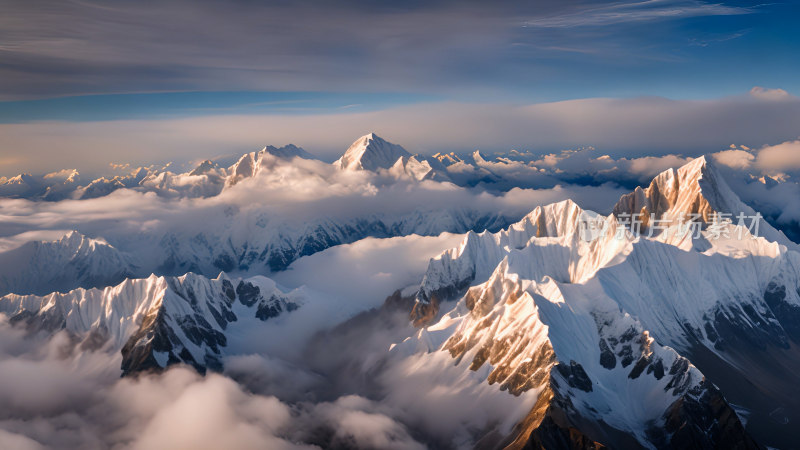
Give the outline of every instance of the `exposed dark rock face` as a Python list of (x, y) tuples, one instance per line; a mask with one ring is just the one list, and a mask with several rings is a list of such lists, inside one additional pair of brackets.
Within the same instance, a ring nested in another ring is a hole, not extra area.
[(411, 319), (415, 327), (422, 327), (431, 323), (438, 314), (440, 303), (458, 298), (466, 292), (474, 278), (474, 272), (471, 277), (459, 281), (453, 284), (428, 292), (421, 290), (416, 294), (416, 301), (410, 315)]
[(190, 273), (180, 277), (155, 277), (127, 280), (114, 288), (75, 291), (43, 297), (4, 296), (3, 312), (10, 315), (9, 323), (13, 326), (24, 328), (29, 332), (51, 334), (64, 330), (72, 341), (71, 345), (87, 351), (120, 351), (122, 355), (121, 369), (123, 377), (146, 371), (159, 371), (175, 364), (187, 364), (202, 374), (209, 370), (221, 372), (224, 349), (228, 344), (228, 328), (240, 319), (236, 313), (265, 321), (299, 308), (295, 294), (282, 292), (269, 281), (256, 278), (233, 282), (224, 274), (213, 280)]
[(263, 321), (276, 317), (282, 313), (285, 310), (291, 311), (297, 308), (296, 304), (289, 302), (277, 295), (273, 295), (268, 299), (263, 299), (259, 304), (256, 313), (256, 317)]
[(649, 366), (650, 362), (650, 358), (646, 356), (641, 356), (637, 361), (630, 373), (628, 374), (628, 378), (633, 379), (637, 378), (644, 372), (645, 368)]
[[(211, 313), (214, 324), (210, 322), (199, 312), (184, 314), (178, 313), (183, 309), (171, 307), (170, 302), (164, 302), (157, 308), (149, 312), (138, 329), (122, 348), (122, 371), (124, 376), (146, 371), (159, 371), (171, 365), (180, 363), (190, 365), (203, 375), (207, 370), (222, 371), (221, 350), (228, 344), (224, 331), (228, 323), (238, 320), (230, 309), (232, 301), (225, 293), (231, 291), (223, 283), (220, 298), (221, 302), (216, 306), (205, 299), (199, 299), (190, 285), (183, 286), (175, 280), (171, 284), (171, 291), (180, 299), (195, 307), (193, 311), (202, 311), (200, 304)], [(201, 361), (189, 350), (190, 346), (200, 351), (202, 355)], [(161, 361), (156, 357), (161, 354)]]
[(9, 321), (12, 325), (23, 326), (31, 331), (35, 331), (42, 330), (50, 332), (54, 332), (65, 328), (65, 318), (52, 309), (45, 312), (37, 313), (28, 310), (24, 310), (10, 317)]
[(128, 376), (136, 373), (154, 371), (160, 371), (164, 369), (154, 356), (154, 352), (168, 353), (167, 365), (182, 363), (189, 364), (200, 372), (205, 374), (205, 369), (197, 364), (191, 354), (183, 353), (181, 358), (173, 352), (173, 341), (179, 341), (176, 335), (165, 322), (165, 317), (162, 312), (163, 306), (155, 310), (148, 312), (139, 329), (127, 342), (121, 350), (123, 359), (121, 367), (123, 376)]
[(703, 390), (697, 395), (688, 394), (681, 397), (668, 408), (664, 415), (664, 425), (653, 428), (650, 433), (659, 448), (682, 449), (757, 449), (763, 448), (749, 435), (731, 407), (716, 388), (708, 383), (703, 383)]
[[(647, 432), (649, 443), (661, 449), (763, 449), (745, 430), (735, 413), (716, 388), (704, 382), (699, 388), (680, 396), (665, 412), (661, 422), (653, 425)], [(569, 394), (564, 394), (557, 380), (552, 379), (549, 387), (543, 391), (529, 415), (515, 427), (514, 432), (496, 448), (515, 449), (586, 449), (615, 448), (645, 448), (635, 437), (612, 427), (602, 422), (582, 417), (572, 404)]]
[(248, 282), (242, 281), (237, 285), (236, 292), (240, 302), (246, 306), (251, 307), (259, 300), (260, 296), (260, 288)]
[(610, 370), (616, 367), (616, 358), (614, 354), (609, 347), (609, 346), (605, 339), (601, 339), (599, 342), (599, 346), (601, 351), (600, 364), (605, 368)]
[[(171, 302), (165, 302), (156, 310), (149, 312), (139, 328), (122, 348), (123, 360), (122, 364), (123, 376), (145, 371), (160, 370), (174, 364), (188, 364), (201, 373), (223, 370), (222, 353), (227, 344), (226, 330), (229, 324), (238, 320), (232, 309), (236, 300), (250, 308), (255, 307), (254, 316), (263, 321), (276, 317), (285, 311), (291, 311), (297, 308), (297, 304), (278, 294), (273, 293), (265, 299), (259, 287), (246, 281), (240, 281), (235, 290), (230, 280), (223, 280), (218, 287), (199, 296), (191, 285), (182, 285), (175, 278), (170, 284)], [(185, 314), (186, 307), (178, 307), (172, 302), (184, 302), (192, 307), (193, 313)]]
[(381, 310), (386, 310), (392, 312), (407, 312), (409, 315), (416, 305), (415, 297), (417, 293), (415, 292), (408, 296), (403, 296), (402, 291), (398, 289), (389, 296), (386, 299), (381, 307)]
[(557, 423), (553, 416), (548, 414), (530, 436), (523, 449), (536, 449), (549, 450), (553, 449), (576, 450), (594, 450), (606, 448), (607, 447), (589, 438), (579, 430), (573, 427)]
[(717, 350), (725, 351), (732, 347), (748, 346), (759, 350), (763, 350), (771, 346), (777, 346), (785, 349), (789, 347), (789, 338), (781, 324), (770, 309), (766, 308), (762, 311), (757, 311), (752, 304), (741, 302), (741, 308), (720, 308), (715, 312), (713, 326), (716, 332), (711, 334), (717, 339), (714, 345)]
[(426, 303), (416, 301), (409, 315), (410, 319), (415, 327), (423, 327), (432, 323), (436, 317), (439, 311), (439, 299), (435, 296), (431, 296), (430, 301)]
[[(787, 293), (787, 286), (780, 284), (773, 281), (769, 283), (764, 293), (764, 300), (769, 307), (774, 317), (778, 320), (790, 339), (796, 343), (800, 344), (800, 308), (785, 301)], [(800, 287), (796, 287), (796, 288), (800, 294)]]
[(592, 382), (582, 366), (574, 361), (570, 361), (569, 365), (562, 363), (557, 364), (555, 367), (559, 373), (567, 382), (570, 387), (576, 388), (586, 392), (592, 392)]
[[(551, 384), (543, 390), (531, 411), (514, 429), (510, 435), (495, 448), (509, 450), (549, 449), (590, 450), (603, 449), (608, 447), (615, 448), (638, 449), (643, 448), (636, 439), (611, 427), (604, 423), (583, 419), (576, 411), (568, 398), (559, 393), (558, 382)], [(598, 436), (602, 438), (600, 443)]]

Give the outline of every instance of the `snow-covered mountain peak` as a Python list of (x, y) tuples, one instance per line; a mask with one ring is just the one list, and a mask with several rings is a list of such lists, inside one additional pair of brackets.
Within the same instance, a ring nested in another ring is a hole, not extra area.
[(698, 220), (708, 224), (713, 213), (739, 213), (745, 211), (746, 207), (733, 192), (713, 165), (702, 155), (676, 170), (671, 168), (657, 175), (646, 189), (637, 187), (633, 192), (622, 197), (614, 208), (615, 215), (626, 214), (638, 214), (642, 216), (653, 214), (656, 218), (679, 220), (688, 215), (696, 215)]
[[(723, 395), (705, 377), (708, 370), (712, 380), (727, 382), (725, 389), (734, 400), (763, 410), (766, 416), (779, 405), (789, 411), (787, 395), (778, 393), (765, 400), (740, 395), (730, 373), (758, 386), (773, 386), (779, 378), (761, 370), (737, 372), (737, 367), (762, 367), (769, 351), (779, 355), (774, 361), (796, 360), (791, 343), (800, 341), (800, 332), (794, 324), (800, 314), (800, 255), (775, 240), (778, 232), (763, 222), (757, 240), (746, 233), (736, 241), (737, 227), (729, 228), (730, 238), (711, 238), (710, 222), (704, 222), (695, 252), (676, 241), (619, 231), (619, 217), (594, 215), (569, 200), (540, 207), (499, 233), (468, 233), (460, 245), (432, 259), (417, 294), (411, 317), (421, 330), (401, 348), (448, 350), (457, 365), (483, 375), (487, 381), (520, 396), (530, 391), (552, 392), (537, 400), (537, 404), (561, 397), (549, 407), (569, 404), (566, 414), (578, 422), (588, 419), (634, 436), (644, 447), (683, 447), (682, 442), (730, 439), (729, 431), (738, 434), (737, 441), (750, 441)], [(628, 214), (656, 214), (669, 217), (680, 212), (698, 213), (704, 221), (715, 212), (754, 214), (730, 190), (720, 173), (702, 157), (676, 170), (663, 171), (646, 189), (639, 189), (619, 202)], [(609, 231), (587, 241), (579, 231), (584, 218), (605, 223)], [(673, 434), (677, 418), (699, 413), (689, 421), (707, 424)], [(666, 433), (661, 437), (650, 433), (663, 423)], [(644, 408), (638, 399), (643, 395), (649, 399)], [(599, 435), (602, 441), (614, 442), (612, 437)], [(532, 410), (545, 411), (546, 404)]]
[(55, 291), (67, 291), (79, 286), (87, 287), (102, 286), (117, 283), (133, 273), (137, 267), (129, 256), (102, 239), (90, 238), (76, 231), (70, 231), (56, 241), (31, 241), (17, 248), (0, 254), (0, 295), (11, 292), (43, 294)]
[(408, 158), (413, 156), (401, 146), (391, 143), (381, 138), (374, 133), (370, 133), (356, 140), (347, 150), (340, 159), (333, 163), (340, 169), (351, 170), (364, 170), (375, 171), (379, 169), (390, 169), (401, 158)]
[(102, 248), (114, 248), (106, 240), (101, 237), (93, 238), (85, 235), (76, 230), (70, 230), (58, 239), (51, 241), (33, 241), (24, 245), (31, 245), (43, 247), (57, 247), (66, 251), (81, 252), (92, 252)]
[(578, 234), (581, 222), (594, 217), (595, 213), (585, 211), (571, 199), (568, 199), (563, 201), (542, 206), (538, 206), (521, 220), (510, 227), (509, 232), (513, 230), (531, 230), (532, 236), (541, 237), (553, 237)]
[[(618, 218), (625, 217), (632, 221), (636, 220), (640, 222), (643, 230), (652, 225), (651, 220), (662, 221), (661, 225), (671, 226), (686, 222), (697, 222), (704, 226), (713, 222), (727, 219), (737, 224), (740, 218), (744, 218), (745, 224), (754, 227), (752, 223), (756, 220), (756, 212), (742, 201), (729, 186), (722, 175), (709, 160), (702, 156), (677, 169), (669, 169), (656, 176), (647, 188), (638, 187), (632, 192), (622, 196), (613, 209), (613, 214)], [(798, 248), (786, 236), (762, 219), (758, 219), (758, 235), (772, 242), (776, 242), (791, 248)]]
[(475, 150), (471, 155), (473, 160), (476, 164), (483, 164), (487, 163), (487, 161), (485, 157), (481, 154), (479, 150)]
[(98, 245), (103, 245), (108, 246), (109, 244), (103, 239), (93, 239), (86, 236), (75, 230), (71, 230), (62, 236), (57, 242), (60, 245), (72, 249), (77, 250), (83, 247), (92, 250)]
[[(456, 305), (446, 306), (450, 311), (438, 318), (434, 308), (429, 325), (397, 347), (399, 352), (412, 348), (435, 353), (445, 349), (454, 360), (454, 364), (517, 396), (533, 395), (539, 397), (524, 423), (547, 434), (547, 414), (554, 414), (579, 431), (586, 420), (608, 426), (611, 434), (593, 428), (587, 430), (607, 443), (614, 443), (614, 435), (618, 430), (637, 439), (638, 445), (617, 443), (620, 448), (634, 447), (659, 448), (659, 438), (653, 434), (664, 421), (680, 415), (680, 421), (709, 423), (710, 425), (675, 433), (667, 425), (663, 448), (678, 448), (682, 440), (720, 439), (723, 432), (735, 434), (737, 440), (747, 440), (742, 424), (716, 388), (705, 380), (704, 375), (683, 356), (654, 337), (646, 325), (636, 318), (659, 308), (652, 299), (636, 307), (606, 294), (619, 292), (615, 285), (639, 284), (637, 279), (612, 268), (604, 275), (581, 281), (567, 278), (561, 273), (595, 261), (597, 267), (605, 266), (599, 254), (610, 242), (586, 251), (591, 244), (548, 237), (531, 239), (527, 248), (510, 250), (504, 241), (492, 247), (486, 234), (471, 234), (459, 250), (459, 261), (483, 261), (491, 270), (472, 265), (475, 284), (464, 291), (460, 280), (453, 279), (464, 293)], [(462, 271), (457, 262), (450, 260), (452, 265), (437, 273), (456, 275)], [(577, 210), (562, 202), (560, 211)], [(650, 322), (659, 325), (671, 314), (667, 311), (665, 317)], [(647, 280), (651, 288), (657, 284)], [(633, 267), (642, 267), (638, 260)]]
[(245, 179), (257, 176), (267, 162), (273, 163), (276, 159), (283, 160), (292, 160), (293, 158), (316, 159), (315, 157), (303, 149), (292, 144), (281, 147), (277, 147), (269, 145), (257, 152), (252, 152), (242, 155), (236, 163), (229, 167), (227, 171), (228, 177), (225, 183), (226, 188), (232, 186)]
[(229, 176), (226, 182), (226, 186), (232, 186), (234, 185), (243, 179), (252, 177), (255, 172), (257, 154), (255, 152), (251, 152), (244, 155), (233, 165), (229, 169)]
[(195, 176), (204, 174), (215, 168), (216, 164), (210, 160), (205, 160), (188, 174)]
[(289, 144), (282, 147), (277, 147), (270, 145), (263, 148), (262, 152), (268, 153), (274, 156), (285, 159), (291, 159), (297, 157), (305, 159), (316, 159), (315, 157), (306, 151), (304, 149), (293, 144)]
[(702, 179), (711, 180), (710, 190), (723, 185), (708, 169), (707, 161), (702, 157), (694, 160), (677, 170), (671, 168), (661, 173), (655, 177), (647, 188), (637, 187), (632, 193), (624, 195), (614, 208), (613, 212), (618, 217), (625, 215), (638, 215), (642, 217), (649, 217), (651, 213), (658, 219), (669, 219), (680, 220), (689, 214), (698, 214), (698, 219), (708, 223), (711, 214), (715, 211), (704, 194), (700, 181)]
[(22, 184), (30, 182), (35, 178), (29, 173), (21, 173), (17, 175), (9, 178), (5, 181), (10, 184)]
[[(533, 280), (546, 275), (553, 276), (555, 272), (545, 273), (541, 268), (558, 266), (558, 279), (579, 282), (590, 277), (606, 264), (629, 251), (633, 237), (628, 233), (624, 233), (618, 238), (616, 221), (613, 216), (605, 217), (583, 209), (570, 199), (560, 202), (538, 207), (518, 222), (496, 233), (467, 233), (460, 246), (448, 250), (431, 260), (416, 297), (417, 302), (411, 316), (419, 326), (436, 315), (439, 301), (457, 297), (475, 280), (485, 280), (508, 255), (519, 252), (524, 253), (514, 261), (522, 264), (521, 268), (529, 272)], [(586, 235), (587, 224), (602, 220), (608, 231), (603, 237)]]
[(48, 180), (54, 180), (59, 181), (63, 183), (74, 183), (78, 181), (80, 177), (80, 172), (76, 169), (65, 169), (59, 171), (50, 173), (43, 175), (43, 179)]
[(41, 183), (37, 181), (35, 177), (28, 173), (22, 173), (15, 176), (7, 178), (5, 177), (0, 177), (0, 196), (7, 197), (22, 196), (39, 188)]
[(454, 152), (446, 153), (438, 153), (438, 152), (431, 156), (435, 160), (439, 161), (442, 165), (446, 167), (463, 161), (464, 160)]
[(225, 331), (232, 327), (264, 322), (299, 307), (304, 297), (300, 290), (283, 293), (272, 280), (262, 277), (232, 279), (223, 272), (213, 280), (191, 272), (178, 277), (151, 276), (137, 279), (129, 278), (114, 286), (90, 289), (79, 288), (65, 293), (53, 293), (43, 296), (10, 294), (0, 298), (0, 313), (8, 315), (11, 323), (22, 323), (32, 332), (65, 330), (73, 336), (83, 349), (122, 352), (122, 371), (126, 374), (154, 369), (159, 370), (175, 363), (190, 364), (203, 373), (207, 369), (222, 369), (222, 355), (227, 344)]

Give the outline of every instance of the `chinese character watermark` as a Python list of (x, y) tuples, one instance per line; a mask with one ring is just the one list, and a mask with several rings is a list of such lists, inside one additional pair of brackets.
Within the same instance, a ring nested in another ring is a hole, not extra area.
[(589, 242), (599, 239), (607, 239), (613, 228), (613, 239), (625, 239), (628, 233), (634, 238), (639, 237), (653, 238), (667, 234), (678, 239), (697, 239), (704, 238), (710, 240), (728, 239), (735, 238), (741, 240), (747, 236), (751, 239), (759, 238), (760, 223), (764, 217), (759, 213), (748, 214), (743, 212), (736, 215), (729, 213), (713, 212), (705, 218), (699, 213), (689, 213), (681, 214), (677, 217), (658, 217), (652, 213), (647, 216), (640, 214), (623, 213), (615, 214), (616, 226), (612, 225), (613, 221), (600, 216), (580, 219), (579, 228), (580, 235), (583, 240)]

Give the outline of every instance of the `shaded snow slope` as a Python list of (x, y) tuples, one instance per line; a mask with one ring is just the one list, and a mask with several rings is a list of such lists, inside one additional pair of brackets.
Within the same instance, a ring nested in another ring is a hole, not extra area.
[(11, 293), (29, 293), (42, 295), (51, 292), (58, 291), (65, 292), (79, 286), (86, 287), (106, 286), (115, 284), (139, 271), (132, 258), (101, 239), (92, 239), (72, 230), (57, 241), (32, 241), (12, 250), (0, 254), (0, 294)]

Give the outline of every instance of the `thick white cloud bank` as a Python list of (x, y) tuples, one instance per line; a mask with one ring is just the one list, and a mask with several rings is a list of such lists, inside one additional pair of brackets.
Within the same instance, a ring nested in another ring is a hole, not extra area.
[(731, 145), (730, 149), (721, 151), (713, 154), (714, 160), (721, 164), (734, 169), (753, 169), (762, 173), (776, 176), (780, 176), (800, 170), (800, 138), (773, 145), (766, 145), (758, 149), (752, 149), (746, 146), (739, 146)]
[(287, 289), (302, 288), (310, 300), (291, 314), (278, 318), (268, 326), (257, 320), (241, 334), (232, 336), (228, 344), (233, 352), (241, 354), (262, 354), (273, 355), (296, 364), (303, 364), (304, 354), (297, 350), (304, 348), (316, 332), (330, 329), (363, 311), (380, 307), (386, 298), (396, 290), (414, 285), (418, 286), (421, 281), (429, 260), (449, 248), (456, 246), (463, 239), (463, 235), (444, 233), (438, 236), (424, 237), (416, 235), (386, 239), (369, 238), (350, 244), (336, 246), (316, 254), (299, 259), (285, 271), (270, 274), (271, 278)]
[(445, 250), (457, 246), (463, 239), (463, 235), (448, 233), (443, 233), (438, 236), (424, 237), (415, 235), (385, 239), (368, 238), (351, 244), (337, 246), (300, 259), (291, 265), (288, 270), (271, 274), (271, 278), (286, 287), (295, 288), (303, 286), (338, 297), (350, 304), (373, 307), (377, 307), (390, 294), (397, 289), (418, 285), (430, 259)]
[(771, 220), (796, 242), (800, 237), (800, 140), (790, 140), (780, 143), (754, 148), (742, 145), (731, 145), (729, 149), (712, 154), (713, 160), (721, 167), (725, 169), (726, 180), (740, 197)]
[[(331, 418), (323, 413), (317, 416), (294, 409), (271, 395), (257, 395), (247, 392), (230, 378), (215, 373), (203, 378), (190, 369), (177, 368), (160, 375), (149, 375), (134, 379), (118, 379), (119, 356), (78, 352), (69, 348), (66, 336), (59, 335), (49, 342), (37, 342), (38, 348), (26, 348), (22, 355), (15, 354), (23, 346), (32, 346), (21, 334), (3, 321), (0, 325), (4, 346), (0, 368), (3, 378), (0, 395), (4, 407), (0, 415), (0, 448), (113, 448), (136, 449), (175, 448), (213, 449), (226, 448), (246, 449), (266, 448), (285, 449), (318, 448), (304, 443), (291, 435), (304, 433), (298, 426), (302, 419), (324, 426)], [(405, 428), (384, 416), (368, 417), (381, 420), (366, 438), (380, 440), (383, 434), (403, 432)], [(353, 406), (349, 411), (358, 415), (362, 411)]]
[[(535, 396), (521, 400), (484, 383), (478, 375), (454, 366), (447, 353), (426, 355), (427, 360), (401, 360), (389, 366), (379, 383), (389, 395), (376, 401), (357, 394), (339, 393), (307, 370), (270, 357), (252, 355), (229, 359), (227, 372), (236, 379), (245, 379), (243, 386), (224, 374), (210, 374), (204, 377), (187, 368), (173, 368), (162, 374), (119, 379), (118, 373), (119, 355), (83, 353), (69, 347), (66, 336), (60, 335), (49, 342), (23, 343), (24, 337), (0, 318), (0, 332), (5, 340), (0, 369), (3, 379), (0, 394), (4, 407), (0, 414), (0, 448), (55, 448), (74, 449), (89, 448), (148, 449), (158, 448), (235, 449), (300, 449), (337, 447), (357, 448), (426, 449), (421, 441), (448, 445), (468, 444), (473, 437), (468, 431), (484, 429), (503, 417), (511, 425), (525, 414)], [(26, 346), (24, 354), (17, 354), (21, 346)]]
[(795, 171), (800, 170), (800, 138), (799, 140), (789, 141), (773, 146), (767, 146), (761, 149), (755, 162), (757, 167), (773, 172), (787, 171)]

